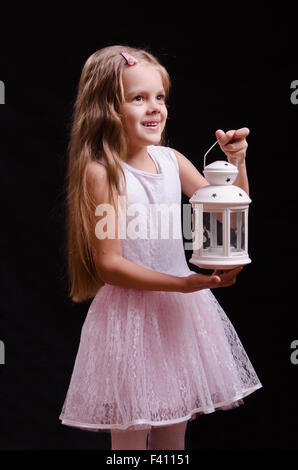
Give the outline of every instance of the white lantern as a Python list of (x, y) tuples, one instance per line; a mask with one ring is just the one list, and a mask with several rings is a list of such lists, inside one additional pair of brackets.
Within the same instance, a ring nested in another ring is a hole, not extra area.
[(248, 255), (248, 208), (251, 200), (244, 190), (233, 185), (238, 173), (237, 167), (225, 161), (217, 161), (206, 166), (204, 154), (204, 175), (209, 184), (195, 192), (189, 201), (192, 205), (193, 211), (192, 219), (193, 225), (193, 252), (190, 263), (205, 269), (232, 269), (238, 266), (249, 264), (251, 260)]

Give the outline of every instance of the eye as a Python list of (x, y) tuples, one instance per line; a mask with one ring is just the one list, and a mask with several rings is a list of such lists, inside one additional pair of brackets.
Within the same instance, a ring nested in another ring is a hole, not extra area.
[(156, 97), (158, 101), (160, 101), (164, 102), (165, 100), (165, 95), (161, 94)]
[(141, 95), (137, 95), (137, 96), (133, 98), (133, 101), (140, 102), (142, 102), (143, 98)]

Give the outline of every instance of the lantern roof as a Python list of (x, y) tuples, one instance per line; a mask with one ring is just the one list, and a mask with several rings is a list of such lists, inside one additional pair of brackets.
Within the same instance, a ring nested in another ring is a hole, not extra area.
[(229, 184), (230, 185), (208, 185), (201, 188), (197, 190), (189, 200), (190, 203), (201, 203), (221, 205), (231, 204), (232, 205), (245, 205), (250, 204), (251, 200), (245, 191), (240, 187)]
[(238, 168), (234, 165), (226, 161), (215, 161), (205, 167), (203, 172), (205, 177), (210, 184), (221, 185), (231, 185), (235, 180), (238, 174)]

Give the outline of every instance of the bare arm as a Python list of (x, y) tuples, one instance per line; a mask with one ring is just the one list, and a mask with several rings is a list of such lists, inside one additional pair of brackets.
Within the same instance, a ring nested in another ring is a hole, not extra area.
[(248, 145), (246, 138), (250, 132), (248, 128), (242, 128), (237, 130), (231, 130), (225, 133), (221, 130), (216, 130), (216, 136), (218, 140), (220, 147), (227, 157), (229, 162), (235, 165), (239, 164), (238, 165), (238, 170), (239, 172), (235, 181), (234, 185), (242, 188), (249, 196), (249, 186), (246, 168), (246, 153)]
[(239, 163), (238, 166), (238, 170), (239, 172), (235, 181), (233, 184), (236, 186), (240, 187), (242, 189), (249, 195), (249, 185), (248, 181), (246, 165), (245, 160), (243, 163)]
[(181, 188), (183, 193), (190, 198), (191, 198), (196, 191), (201, 187), (209, 185), (208, 181), (204, 177), (190, 161), (182, 154), (178, 150), (172, 149), (176, 156), (179, 168), (179, 175), (181, 183)]
[[(94, 262), (99, 276), (105, 283), (124, 287), (144, 290), (163, 291), (175, 291), (185, 293), (203, 289), (224, 286), (233, 284), (238, 271), (228, 277), (223, 274), (222, 276), (217, 274), (210, 275), (196, 274), (184, 277), (174, 276), (148, 269), (141, 266), (128, 260), (122, 256), (121, 246), (121, 242), (118, 237), (117, 220), (117, 210), (114, 208), (116, 220), (115, 223), (115, 237), (100, 239), (95, 235), (95, 228), (96, 224), (104, 215), (100, 217), (94, 215), (94, 231), (92, 235), (92, 249)], [(103, 166), (95, 162), (90, 165), (87, 179), (89, 188), (97, 205), (104, 203), (110, 203), (107, 198), (108, 190), (107, 170)]]
[(143, 290), (164, 291), (172, 291), (183, 292), (185, 278), (165, 274), (145, 268), (124, 258), (121, 256), (116, 256), (106, 269), (100, 269), (101, 276), (106, 283), (119, 286)]
[[(246, 152), (248, 145), (246, 139), (249, 133), (249, 128), (243, 128), (236, 131), (232, 130), (225, 133), (221, 130), (216, 130), (216, 136), (222, 150), (226, 155), (231, 164), (238, 164), (238, 175), (233, 185), (240, 187), (249, 195), (249, 186), (245, 162)], [(179, 172), (182, 190), (184, 194), (190, 197), (194, 194), (196, 190), (209, 184), (207, 181), (190, 161), (186, 157), (176, 150), (173, 149), (177, 159), (179, 167)], [(231, 219), (231, 227), (234, 228), (237, 226), (237, 219), (235, 214), (232, 214)], [(220, 212), (217, 217), (218, 222), (222, 222), (222, 217)]]
[[(249, 128), (242, 128), (236, 131), (232, 130), (225, 133), (220, 130), (216, 131), (216, 136), (219, 142), (221, 148), (228, 158), (229, 162), (234, 164), (238, 163), (238, 174), (234, 184), (235, 185), (241, 188), (249, 195), (249, 186), (245, 162), (246, 152), (248, 145), (246, 139), (249, 133)], [(180, 179), (181, 183), (182, 191), (186, 196), (191, 197), (195, 192), (198, 189), (209, 184), (202, 174), (197, 169), (186, 157), (176, 150), (172, 149), (176, 156), (178, 162)]]

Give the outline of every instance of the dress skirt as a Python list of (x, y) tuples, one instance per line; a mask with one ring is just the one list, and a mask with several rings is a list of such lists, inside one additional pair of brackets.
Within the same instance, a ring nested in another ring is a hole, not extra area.
[(236, 407), (243, 403), (242, 399), (262, 386), (235, 330), (225, 313), (209, 289), (186, 294), (177, 292), (149, 291), (121, 287), (106, 284), (98, 291), (91, 304), (82, 329), (79, 347), (66, 397), (60, 417), (62, 424), (92, 431), (115, 431), (149, 429), (155, 426), (165, 426), (194, 419), (199, 415)]

